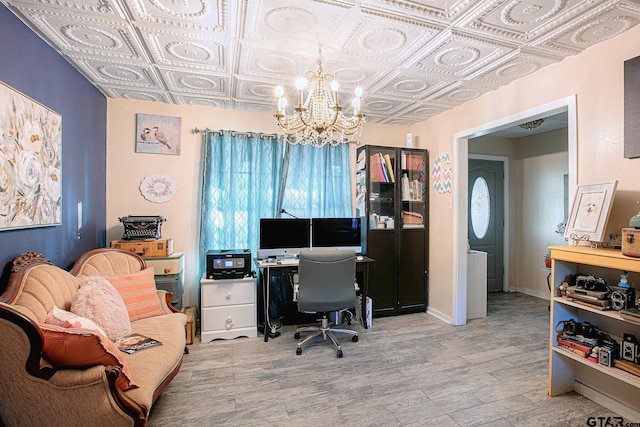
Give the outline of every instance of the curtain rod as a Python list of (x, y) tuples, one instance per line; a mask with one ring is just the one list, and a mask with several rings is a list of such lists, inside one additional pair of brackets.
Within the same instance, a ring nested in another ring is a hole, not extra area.
[[(208, 128), (202, 129), (196, 127), (191, 130), (192, 134), (205, 134), (209, 132), (217, 133), (221, 133), (225, 130), (219, 130), (213, 131)], [(232, 135), (244, 135), (248, 136), (256, 133), (254, 132), (241, 132), (232, 130)], [(267, 137), (279, 138), (284, 135), (272, 134), (263, 134)], [(360, 145), (360, 140), (356, 141), (348, 141), (348, 144), (353, 144)]]
[[(239, 135), (248, 136), (259, 134), (261, 134), (260, 132), (243, 132), (232, 130), (227, 130), (223, 129), (217, 130), (212, 130), (208, 128), (202, 129), (196, 127), (190, 131), (194, 134), (199, 134), (214, 133), (221, 134), (224, 132), (231, 132), (232, 135), (235, 136)], [(278, 134), (262, 134), (264, 137), (273, 138), (279, 138), (283, 136)]]

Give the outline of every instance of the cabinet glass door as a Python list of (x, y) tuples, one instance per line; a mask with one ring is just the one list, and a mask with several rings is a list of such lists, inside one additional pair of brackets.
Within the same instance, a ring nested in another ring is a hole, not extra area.
[(403, 150), (400, 153), (400, 167), (398, 171), (400, 178), (400, 193), (401, 213), (400, 223), (403, 228), (424, 228), (425, 224), (426, 202), (425, 204), (426, 166), (426, 155), (423, 151)]
[(368, 201), (369, 205), (368, 229), (374, 229), (391, 230), (395, 228), (395, 196), (396, 174), (395, 166), (396, 164), (396, 153), (394, 149), (377, 148), (369, 150), (369, 188)]

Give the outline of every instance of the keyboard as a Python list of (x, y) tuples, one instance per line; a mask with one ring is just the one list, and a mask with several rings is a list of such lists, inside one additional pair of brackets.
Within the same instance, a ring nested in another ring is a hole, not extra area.
[(298, 265), (299, 261), (298, 259), (292, 258), (284, 258), (277, 261), (277, 264), (282, 265)]

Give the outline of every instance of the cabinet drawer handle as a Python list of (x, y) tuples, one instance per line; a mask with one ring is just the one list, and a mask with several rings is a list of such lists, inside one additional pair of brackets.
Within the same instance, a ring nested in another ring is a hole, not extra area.
[(234, 324), (230, 315), (226, 320), (225, 323), (225, 327), (227, 330), (231, 330), (229, 329), (233, 328)]
[(232, 292), (230, 291), (226, 294), (226, 298), (229, 299), (232, 297)]

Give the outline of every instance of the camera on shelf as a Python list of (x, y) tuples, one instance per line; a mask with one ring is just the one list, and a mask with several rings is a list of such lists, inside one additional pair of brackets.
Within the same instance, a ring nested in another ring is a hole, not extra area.
[(556, 331), (560, 338), (576, 343), (587, 346), (592, 347), (600, 344), (601, 340), (601, 334), (598, 327), (588, 322), (577, 322), (571, 318), (570, 320), (560, 321), (556, 327)]
[(575, 280), (575, 286), (579, 289), (584, 289), (590, 291), (608, 292), (608, 288), (606, 282), (603, 278), (594, 277), (593, 275), (576, 275)]
[(614, 366), (614, 359), (619, 357), (619, 347), (617, 341), (616, 341), (608, 335), (603, 333), (602, 336), (602, 341), (598, 355), (598, 362), (602, 365), (610, 367)]
[(637, 339), (634, 335), (625, 333), (621, 345), (621, 358), (631, 362), (638, 363), (638, 355), (639, 351), (638, 349), (639, 345)]
[(617, 286), (612, 287), (612, 292), (610, 296), (611, 300), (611, 307), (615, 310), (622, 310), (636, 307), (635, 306), (636, 294), (634, 288), (630, 288)]

